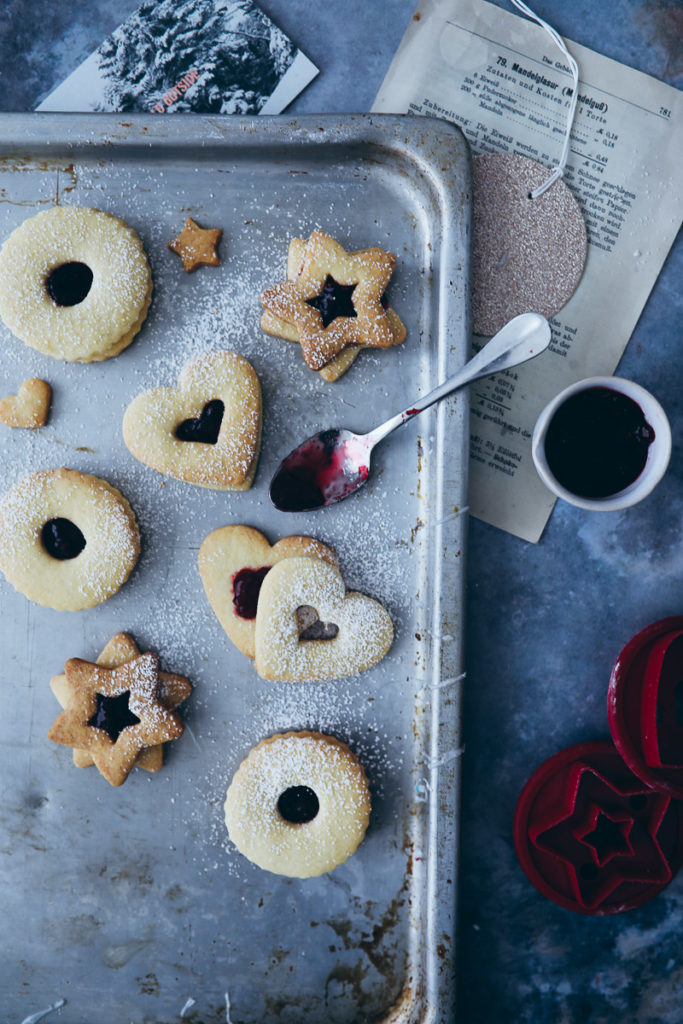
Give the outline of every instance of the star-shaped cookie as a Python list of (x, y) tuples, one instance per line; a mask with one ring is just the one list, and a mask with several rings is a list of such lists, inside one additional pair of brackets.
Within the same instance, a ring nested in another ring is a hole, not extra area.
[[(137, 644), (131, 635), (123, 632), (114, 635), (108, 642), (97, 659), (97, 664), (109, 668), (115, 668), (138, 657), (141, 653)], [(159, 694), (162, 704), (169, 710), (174, 710), (188, 698), (192, 691), (192, 686), (186, 678), (180, 675), (159, 671)], [(150, 772), (159, 771), (163, 764), (163, 743), (141, 749), (135, 764)], [(66, 675), (63, 673), (53, 677), (50, 681), (51, 688), (62, 707), (66, 708), (68, 701), (68, 689)], [(73, 759), (75, 767), (88, 767), (95, 763), (88, 750), (74, 748)]]
[(169, 248), (181, 257), (184, 270), (189, 273), (195, 270), (201, 265), (220, 266), (220, 259), (217, 252), (217, 247), (222, 235), (222, 229), (202, 229), (193, 219), (188, 217), (180, 234), (167, 244)]
[(307, 365), (312, 369), (319, 370), (334, 360), (349, 346), (389, 348), (404, 339), (405, 329), (399, 318), (382, 300), (395, 266), (396, 257), (378, 247), (348, 252), (325, 231), (315, 230), (301, 251), (302, 261), (296, 276), (265, 290), (261, 298), (266, 313), (264, 329), (269, 330), (279, 324), (285, 325), (284, 336), (298, 340)]
[(142, 750), (176, 738), (183, 733), (183, 724), (177, 713), (166, 708), (160, 698), (158, 657), (147, 652), (116, 668), (109, 668), (77, 658), (70, 659), (65, 666), (65, 708), (48, 731), (48, 738), (57, 743), (89, 752), (102, 775), (113, 785), (118, 786), (124, 782)]

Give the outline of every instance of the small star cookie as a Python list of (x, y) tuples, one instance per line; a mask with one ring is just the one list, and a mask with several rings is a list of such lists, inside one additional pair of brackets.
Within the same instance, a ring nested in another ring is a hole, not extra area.
[[(269, 333), (278, 333), (278, 327), (283, 327), (282, 336), (299, 341), (306, 363), (311, 369), (319, 370), (334, 362), (350, 346), (387, 348), (401, 342), (405, 336), (405, 328), (395, 312), (385, 305), (384, 294), (396, 264), (396, 256), (379, 248), (348, 252), (326, 232), (316, 229), (302, 248), (299, 244), (294, 251), (302, 256), (296, 277), (288, 274), (288, 280), (265, 290), (261, 298), (265, 311), (261, 326)], [(339, 376), (353, 360), (351, 356), (340, 368)]]
[(11, 427), (31, 429), (36, 429), (44, 426), (47, 421), (52, 393), (50, 385), (46, 381), (36, 378), (32, 378), (24, 381), (21, 385), (17, 395), (10, 395), (0, 400), (0, 423)]
[(158, 657), (147, 652), (116, 668), (109, 668), (77, 658), (69, 659), (65, 666), (64, 694), (66, 706), (48, 731), (48, 738), (57, 743), (90, 753), (101, 774), (113, 785), (118, 786), (124, 782), (142, 750), (174, 739), (182, 734), (184, 727), (177, 713), (166, 708), (160, 698)]
[(185, 272), (189, 273), (195, 270), (201, 265), (220, 266), (220, 259), (217, 252), (217, 247), (222, 235), (222, 229), (202, 229), (193, 219), (188, 217), (182, 232), (167, 245), (170, 249), (181, 257)]
[[(140, 656), (140, 650), (132, 636), (126, 633), (117, 633), (110, 639), (97, 659), (97, 664), (109, 668), (115, 668)], [(164, 672), (159, 672), (159, 696), (162, 703), (168, 710), (174, 710), (190, 696), (192, 689), (190, 682), (183, 676)], [(150, 772), (159, 771), (163, 764), (163, 743), (143, 748), (137, 758), (136, 765)], [(68, 705), (68, 689), (66, 675), (62, 673), (52, 678), (49, 685), (63, 709)], [(87, 750), (74, 748), (73, 759), (76, 767), (87, 767), (94, 764), (93, 756)]]

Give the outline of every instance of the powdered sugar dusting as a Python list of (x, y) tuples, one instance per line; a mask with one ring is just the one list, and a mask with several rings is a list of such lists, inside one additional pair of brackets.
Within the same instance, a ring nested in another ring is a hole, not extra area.
[[(0, 324), (2, 365), (12, 386), (31, 374), (49, 380), (55, 393), (49, 425), (33, 435), (3, 431), (5, 459), (0, 471), (3, 492), (28, 473), (64, 464), (107, 480), (129, 499), (142, 534), (142, 552), (130, 580), (112, 599), (87, 612), (67, 616), (33, 606), (0, 579), (11, 653), (20, 667), (30, 658), (32, 677), (18, 670), (17, 683), (26, 691), (16, 706), (30, 743), (31, 772), (59, 806), (59, 822), (79, 837), (59, 870), (79, 909), (97, 895), (82, 859), (153, 879), (137, 892), (134, 881), (115, 883), (135, 897), (142, 921), (157, 929), (153, 895), (167, 896), (169, 934), (155, 933), (161, 955), (186, 945), (188, 921), (196, 938), (194, 967), (204, 981), (217, 964), (230, 988), (236, 1019), (264, 1019), (245, 992), (252, 983), (249, 942), (242, 942), (235, 921), (257, 921), (260, 897), (264, 956), (286, 934), (313, 966), (313, 985), (336, 955), (319, 956), (310, 923), (321, 900), (370, 932), (403, 883), (405, 836), (415, 812), (415, 782), (424, 773), (422, 699), (433, 601), (425, 569), (432, 510), (430, 413), (423, 418), (426, 434), (419, 451), (416, 427), (407, 426), (378, 457), (365, 492), (318, 514), (285, 516), (272, 510), (267, 486), (282, 456), (315, 431), (332, 425), (367, 430), (436, 382), (430, 338), (432, 301), (427, 285), (430, 269), (422, 211), (405, 202), (388, 166), (379, 185), (353, 158), (325, 172), (293, 175), (230, 152), (217, 168), (214, 146), (185, 157), (135, 143), (130, 160), (125, 146), (97, 147), (74, 167), (78, 185), (66, 200), (107, 209), (125, 218), (141, 237), (154, 273), (154, 298), (141, 332), (130, 347), (114, 359), (86, 366), (49, 360), (19, 342)], [(290, 534), (309, 534), (337, 549), (345, 586), (380, 600), (395, 625), (395, 641), (384, 659), (362, 675), (316, 684), (265, 682), (226, 637), (203, 592), (196, 563), (200, 543), (215, 528), (242, 522), (262, 529), (271, 543)], [(374, 799), (370, 825), (360, 850), (328, 879), (279, 885), (239, 854), (227, 835), (222, 812), (226, 790), (240, 762), (262, 738), (294, 729), (324, 732), (346, 742), (365, 768)], [(157, 651), (165, 668), (187, 675), (196, 689), (181, 714), (187, 728), (183, 741), (169, 745), (163, 770), (152, 776), (134, 771), (121, 792), (111, 792), (93, 772), (76, 772), (67, 758), (44, 756), (43, 724), (54, 715), (54, 699), (44, 682), (74, 654), (93, 660), (107, 638), (123, 628), (134, 634), (143, 650)], [(247, 492), (214, 492), (156, 474), (129, 454), (120, 432), (124, 411), (139, 392), (161, 385), (176, 386), (182, 368), (197, 357), (229, 349), (249, 359), (262, 382), (264, 407), (263, 444), (253, 487)], [(262, 333), (260, 293), (285, 275), (288, 242), (320, 227), (328, 231), (349, 251), (378, 245), (399, 254), (387, 296), (408, 327), (407, 342), (384, 353), (366, 348), (342, 379), (330, 385), (305, 366), (299, 346)], [(221, 266), (187, 275), (167, 246), (188, 215), (222, 229)], [(55, 175), (40, 170), (21, 176), (22, 200), (53, 202)], [(100, 917), (113, 936), (120, 923), (120, 906), (99, 905)], [(21, 221), (28, 208), (4, 205), (3, 235)], [(124, 842), (104, 851), (98, 833), (114, 823)], [(404, 945), (406, 909), (395, 932), (399, 959)], [(176, 915), (173, 889), (183, 889)], [(265, 923), (273, 899), (273, 930)], [(283, 968), (282, 991), (291, 996)]]

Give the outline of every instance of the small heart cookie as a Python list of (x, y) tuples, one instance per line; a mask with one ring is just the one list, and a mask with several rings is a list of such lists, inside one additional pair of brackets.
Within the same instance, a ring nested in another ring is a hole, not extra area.
[(227, 635), (242, 653), (253, 659), (256, 612), (262, 581), (273, 566), (284, 559), (297, 556), (308, 556), (325, 560), (336, 566), (339, 562), (333, 550), (315, 539), (303, 536), (285, 537), (272, 546), (259, 530), (243, 525), (233, 525), (217, 529), (207, 536), (200, 547), (198, 565), (205, 591), (214, 612)]
[(31, 429), (36, 429), (44, 426), (47, 421), (50, 405), (52, 392), (50, 386), (47, 382), (37, 378), (32, 378), (24, 381), (21, 385), (17, 395), (8, 396), (0, 400), (0, 423), (12, 427)]
[[(265, 680), (311, 682), (340, 678), (364, 671), (379, 662), (388, 651), (393, 640), (393, 626), (389, 614), (380, 603), (362, 594), (346, 591), (342, 575), (336, 567), (322, 560), (308, 557), (286, 558), (273, 567), (263, 581), (259, 598), (255, 635), (255, 668)], [(297, 611), (313, 608), (326, 630), (332, 625), (338, 628), (332, 639), (303, 639)]]
[(261, 389), (257, 375), (247, 360), (230, 350), (204, 353), (181, 371), (177, 388), (158, 387), (137, 396), (125, 411), (123, 422), (123, 436), (127, 447), (137, 459), (159, 472), (196, 485), (217, 490), (248, 490), (253, 483), (260, 447), (262, 419)]

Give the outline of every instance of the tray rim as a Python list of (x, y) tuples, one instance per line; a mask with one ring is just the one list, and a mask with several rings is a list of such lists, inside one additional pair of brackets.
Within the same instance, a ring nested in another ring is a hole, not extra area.
[[(470, 323), (469, 280), (469, 248), (471, 209), (471, 164), (469, 147), (459, 127), (440, 119), (415, 115), (373, 114), (236, 117), (227, 115), (177, 114), (173, 117), (133, 113), (97, 114), (38, 112), (32, 114), (0, 113), (0, 161), (36, 157), (32, 150), (47, 150), (50, 163), (85, 147), (106, 147), (114, 159), (116, 150), (142, 147), (146, 151), (177, 147), (264, 149), (304, 142), (315, 149), (354, 145), (406, 156), (427, 180), (441, 217), (441, 243), (433, 258), (438, 270), (437, 374), (441, 381), (469, 356)], [(454, 512), (432, 523), (427, 564), (435, 572), (434, 619), (442, 622), (452, 604), (459, 622), (455, 639), (443, 631), (430, 637), (431, 678), (423, 709), (429, 721), (430, 739), (426, 769), (429, 816), (424, 872), (416, 871), (417, 899), (409, 901), (413, 920), (402, 993), (382, 1024), (452, 1024), (455, 1001), (455, 952), (460, 786), (459, 772), (461, 695), (463, 676), (464, 589), (466, 536), (469, 399), (466, 394), (443, 401), (436, 412), (436, 505), (443, 511), (445, 498), (458, 497)], [(444, 464), (446, 452), (453, 454), (452, 417), (460, 420), (457, 485)], [(462, 556), (456, 573), (446, 573), (442, 552), (457, 547)], [(456, 296), (461, 312), (453, 317), (452, 305)], [(456, 257), (458, 240), (465, 241), (463, 252)], [(449, 949), (444, 951), (443, 938), (448, 937)]]

